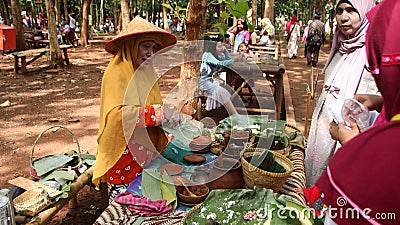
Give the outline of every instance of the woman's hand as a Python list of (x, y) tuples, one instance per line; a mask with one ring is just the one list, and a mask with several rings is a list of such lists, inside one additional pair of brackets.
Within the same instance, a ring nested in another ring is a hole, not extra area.
[(329, 129), (332, 139), (335, 140), (339, 141), (342, 145), (344, 144), (360, 133), (361, 133), (356, 122), (355, 121), (351, 123), (351, 125), (350, 129), (343, 124), (345, 123), (341, 123), (337, 124), (336, 123), (332, 121), (330, 124), (330, 129)]
[(354, 98), (365, 106), (370, 110), (376, 110), (380, 112), (382, 108), (383, 102), (382, 96), (377, 95), (365, 94), (356, 94), (354, 97)]

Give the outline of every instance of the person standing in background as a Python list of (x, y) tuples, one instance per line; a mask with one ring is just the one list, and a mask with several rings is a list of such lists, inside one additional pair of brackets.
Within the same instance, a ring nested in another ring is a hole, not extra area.
[(336, 151), (340, 147), (340, 143), (332, 138), (330, 132), (330, 124), (334, 119), (337, 123), (342, 121), (340, 113), (344, 100), (348, 98), (352, 98), (357, 94), (379, 94), (377, 87), (372, 76), (366, 68), (367, 60), (365, 46), (366, 38), (365, 38), (369, 23), (365, 14), (375, 6), (375, 0), (338, 0), (335, 7), (336, 19), (338, 24), (334, 34), (333, 45), (326, 65), (323, 71), (325, 78), (324, 87), (316, 105), (312, 118), (306, 152), (305, 163), (306, 183), (307, 187), (313, 186), (318, 179), (325, 170)]
[(302, 40), (302, 44), (303, 42), (305, 46), (304, 51), (304, 57), (307, 57), (307, 44), (306, 40), (307, 38), (310, 25), (312, 22), (312, 20), (309, 20), (307, 24), (307, 25), (304, 30)]
[(238, 19), (237, 21), (237, 25), (233, 26), (226, 31), (228, 32), (232, 32), (234, 35), (234, 51), (232, 52), (236, 53), (238, 52), (238, 48), (240, 44), (244, 42), (247, 44), (249, 43), (250, 38), (250, 34), (248, 30), (248, 26), (246, 20), (244, 19)]
[(297, 42), (300, 38), (300, 26), (298, 22), (297, 21), (297, 16), (295, 15), (293, 15), (290, 22), (288, 23), (287, 27), (288, 33), (286, 34), (287, 44), (287, 56), (289, 59), (296, 58), (297, 56), (298, 50), (298, 46)]
[(306, 56), (307, 60), (307, 65), (312, 65), (314, 68), (317, 65), (319, 56), (320, 49), (324, 42), (326, 37), (325, 32), (324, 23), (320, 21), (321, 15), (318, 13), (316, 13), (308, 31), (308, 33), (306, 41), (307, 48), (306, 52), (307, 52)]
[(75, 33), (76, 25), (76, 19), (72, 17), (74, 14), (75, 13), (70, 13), (69, 15), (68, 13), (69, 21), (69, 26), (71, 30)]

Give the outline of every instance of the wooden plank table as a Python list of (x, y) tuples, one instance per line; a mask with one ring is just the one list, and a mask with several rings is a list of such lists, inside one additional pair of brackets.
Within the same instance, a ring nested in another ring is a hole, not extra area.
[[(270, 57), (265, 57), (262, 63), (253, 65), (249, 64), (247, 61), (241, 62), (236, 62), (232, 65), (228, 66), (227, 75), (227, 82), (230, 86), (234, 77), (240, 77), (247, 81), (250, 79), (261, 81), (261, 82), (256, 83), (258, 86), (257, 94), (256, 92), (257, 97), (263, 95), (267, 95), (263, 89), (267, 89), (266, 84), (262, 81), (266, 79), (267, 81), (271, 82), (274, 88), (273, 93), (275, 98), (276, 112), (276, 119), (280, 120), (285, 118), (281, 115), (284, 104), (284, 98), (283, 77), (285, 69), (282, 57), (276, 60)], [(240, 83), (235, 83), (234, 89), (237, 90), (244, 86)], [(260, 87), (263, 83), (265, 87)], [(263, 77), (260, 76), (262, 73)]]
[[(26, 68), (27, 66), (28, 65), (36, 60), (50, 51), (50, 49), (48, 48), (41, 48), (37, 49), (33, 49), (17, 52), (12, 53), (14, 57), (15, 60), (14, 65), (14, 73), (17, 75), (20, 67), (21, 69), (22, 74), (26, 74), (27, 70)], [(60, 49), (63, 51), (64, 59), (65, 63), (66, 61), (66, 65), (69, 65), (69, 60), (68, 56), (67, 49), (71, 47), (70, 45), (60, 45)], [(33, 58), (28, 61), (26, 61), (27, 56), (34, 56)], [(21, 66), (19, 66), (19, 59), (21, 59)]]

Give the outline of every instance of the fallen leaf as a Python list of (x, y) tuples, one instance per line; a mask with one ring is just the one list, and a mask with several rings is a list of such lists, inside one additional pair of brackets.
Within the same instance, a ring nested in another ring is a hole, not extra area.
[(0, 103), (0, 107), (7, 107), (11, 105), (10, 101), (8, 100), (7, 100), (1, 104)]

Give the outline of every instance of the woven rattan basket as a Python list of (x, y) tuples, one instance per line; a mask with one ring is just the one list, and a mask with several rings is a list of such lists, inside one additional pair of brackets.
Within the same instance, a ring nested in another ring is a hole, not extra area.
[[(51, 126), (41, 132), (35, 141), (32, 148), (30, 159), (30, 172), (31, 176), (37, 179), (40, 179), (40, 176), (38, 176), (34, 165), (34, 162), (43, 158), (47, 157), (47, 156), (36, 159), (34, 157), (35, 148), (38, 143), (40, 138), (48, 131), (54, 129), (60, 129), (60, 128), (65, 130), (72, 136), (73, 140), (73, 142), (78, 146), (74, 150), (76, 153), (78, 157), (78, 161), (75, 165), (71, 166), (71, 169), (77, 172), (82, 162), (80, 148), (80, 146), (75, 134), (70, 130), (67, 128), (63, 126)], [(59, 170), (66, 170), (69, 168), (59, 168)]]
[(47, 207), (51, 204), (50, 198), (49, 198), (47, 193), (44, 189), (40, 188), (35, 188), (37, 189), (31, 189), (25, 192), (17, 197), (13, 200), (13, 204), (16, 212), (21, 214), (30, 216), (34, 216), (41, 211)]
[(201, 203), (197, 205), (192, 208), (188, 211), (186, 213), (179, 224), (180, 225), (185, 225), (185, 220), (193, 215), (202, 205), (202, 203)]
[(265, 171), (261, 169), (256, 167), (248, 162), (245, 158), (253, 156), (257, 154), (260, 154), (267, 149), (255, 148), (246, 148), (241, 158), (243, 174), (244, 179), (246, 188), (252, 188), (255, 186), (271, 189), (275, 192), (278, 192), (282, 187), (292, 172), (294, 168), (293, 163), (286, 157), (278, 153), (271, 151), (275, 157), (275, 161), (282, 165), (286, 169), (286, 173), (276, 173)]

